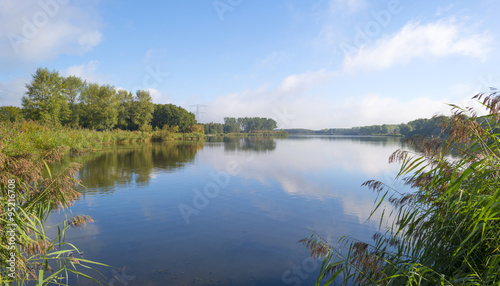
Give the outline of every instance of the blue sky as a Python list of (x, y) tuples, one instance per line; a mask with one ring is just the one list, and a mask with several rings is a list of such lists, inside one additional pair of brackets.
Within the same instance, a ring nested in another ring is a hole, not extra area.
[(194, 104), (202, 104), (200, 122), (221, 122), (225, 116), (260, 116), (276, 118), (279, 127), (316, 129), (402, 122), (448, 112), (449, 108), (445, 103), (468, 104), (475, 93), (488, 90), (489, 86), (500, 87), (499, 18), (500, 2), (492, 0), (463, 1), (365, 0), (328, 0), (310, 1), (288, 0), (267, 1), (259, 0), (159, 1), (77, 0), (0, 0), (0, 105), (20, 106), (25, 87), (38, 66), (57, 70), (63, 75), (77, 75), (91, 82), (104, 83), (129, 90), (149, 89), (155, 103), (173, 103), (194, 112)]

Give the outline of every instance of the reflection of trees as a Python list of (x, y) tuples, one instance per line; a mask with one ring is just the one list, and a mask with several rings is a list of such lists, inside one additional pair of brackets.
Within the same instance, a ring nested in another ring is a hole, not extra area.
[(203, 148), (203, 143), (168, 142), (160, 144), (143, 144), (131, 149), (119, 149), (80, 156), (72, 161), (78, 161), (83, 165), (79, 172), (79, 176), (82, 180), (82, 185), (89, 189), (81, 192), (92, 192), (92, 188), (100, 188), (100, 193), (111, 192), (116, 184), (129, 184), (134, 181), (138, 185), (147, 185), (155, 168), (165, 170), (171, 172), (176, 169), (185, 166), (185, 164), (193, 161), (198, 149)]
[(245, 137), (241, 138), (237, 137), (223, 137), (224, 147), (224, 151), (237, 151), (241, 150), (244, 151), (251, 151), (262, 152), (271, 151), (276, 148), (276, 144), (273, 138), (265, 137)]

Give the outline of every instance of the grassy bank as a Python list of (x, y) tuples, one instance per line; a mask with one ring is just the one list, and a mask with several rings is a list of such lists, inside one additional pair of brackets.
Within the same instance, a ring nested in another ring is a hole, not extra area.
[[(47, 226), (46, 220), (53, 209), (67, 210), (80, 195), (74, 188), (79, 181), (74, 177), (80, 166), (73, 163), (57, 175), (52, 175), (47, 164), (58, 162), (66, 153), (97, 149), (108, 143), (128, 141), (139, 141), (147, 138), (145, 134), (120, 132), (99, 132), (40, 124), (36, 122), (0, 122), (0, 129), (0, 250), (0, 285), (24, 285), (27, 281), (36, 280), (38, 285), (67, 285), (71, 273), (84, 276), (79, 267), (89, 267), (96, 263), (82, 258), (77, 247), (64, 241), (67, 228), (81, 227), (93, 220), (89, 216), (73, 216), (67, 212), (64, 221), (54, 226)], [(44, 232), (48, 227), (53, 227), (58, 230), (56, 237), (50, 237)]]
[(165, 125), (162, 130), (152, 131), (150, 139), (153, 142), (157, 142), (174, 141), (179, 140), (198, 141), (202, 141), (206, 138), (204, 134), (199, 132), (183, 133), (179, 133), (179, 128), (176, 126), (171, 126)]
[(285, 131), (252, 131), (250, 132), (229, 133), (227, 133), (214, 135), (210, 135), (208, 136), (225, 137), (288, 137), (288, 133)]
[(43, 124), (31, 121), (26, 121), (22, 122), (0, 122), (0, 139), (3, 144), (2, 153), (8, 156), (17, 156), (28, 153), (34, 153), (38, 154), (44, 151), (64, 146), (68, 151), (77, 152), (100, 149), (105, 145), (113, 143), (136, 142), (147, 141), (152, 136), (146, 132), (134, 131), (123, 131), (119, 130), (109, 131), (96, 131), (85, 129), (74, 129), (58, 125)]
[(3, 143), (2, 153), (8, 156), (17, 156), (28, 153), (35, 153), (60, 147), (64, 147), (69, 152), (81, 152), (102, 149), (105, 145), (119, 143), (156, 141), (193, 140), (200, 141), (206, 137), (201, 133), (185, 133), (157, 131), (148, 132), (115, 130), (111, 131), (98, 131), (80, 128), (76, 129), (59, 125), (43, 124), (34, 121), (14, 122), (0, 122), (0, 139)]

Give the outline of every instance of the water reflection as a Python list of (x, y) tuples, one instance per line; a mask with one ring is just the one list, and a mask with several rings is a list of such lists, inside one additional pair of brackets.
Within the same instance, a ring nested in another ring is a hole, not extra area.
[(79, 170), (78, 177), (82, 180), (81, 184), (86, 187), (79, 190), (84, 194), (91, 193), (97, 193), (104, 194), (113, 192), (116, 185), (128, 185), (132, 183), (139, 187), (146, 187), (155, 173), (168, 173), (173, 172), (193, 162), (197, 151), (203, 148), (204, 143), (200, 142), (191, 142), (187, 143), (179, 142), (168, 142), (159, 144), (139, 144), (119, 146), (106, 151), (102, 151), (94, 153), (89, 153), (76, 157), (71, 160), (82, 164), (84, 166)]
[(207, 138), (207, 142), (212, 143), (223, 143), (224, 149), (226, 151), (245, 151), (264, 152), (273, 151), (276, 147), (275, 138), (269, 137), (214, 137), (212, 136)]
[[(344, 213), (355, 215), (360, 223), (365, 222), (369, 216), (373, 207), (374, 197), (367, 188), (359, 188), (362, 183), (370, 179), (377, 179), (389, 185), (397, 184), (394, 180), (399, 166), (387, 163), (389, 156), (400, 147), (400, 139), (392, 137), (358, 137), (336, 136), (295, 136), (288, 139), (273, 139), (274, 144), (279, 141), (278, 147), (273, 153), (265, 154), (251, 153), (223, 154), (222, 150), (214, 150), (209, 153), (203, 153), (201, 160), (210, 162), (216, 170), (223, 170), (228, 161), (238, 161), (242, 171), (240, 175), (247, 180), (255, 180), (268, 187), (269, 190), (275, 190), (274, 185), (278, 184), (281, 190), (289, 195), (321, 200), (329, 198), (336, 198), (341, 202)], [(256, 202), (264, 211), (268, 212), (270, 217), (276, 218), (280, 216), (279, 209), (268, 207), (268, 202)]]
[[(310, 257), (307, 250), (296, 242), (307, 236), (311, 227), (333, 243), (345, 235), (368, 241), (378, 227), (378, 221), (366, 222), (372, 208), (375, 195), (359, 185), (367, 179), (392, 180), (399, 166), (387, 164), (387, 157), (401, 145), (397, 139), (360, 137), (293, 137), (288, 138), (211, 138), (206, 143), (140, 144), (72, 158), (84, 164), (79, 175), (88, 190), (82, 190), (86, 195), (74, 205), (73, 212), (90, 215), (97, 221), (91, 227), (73, 232), (69, 240), (85, 251), (86, 257), (119, 267), (118, 275), (135, 277), (128, 285), (285, 285), (282, 274)], [(226, 170), (228, 163), (237, 164), (239, 174), (227, 177), (217, 194), (209, 197), (199, 209), (192, 202), (206, 186), (215, 182), (213, 174), (220, 174)], [(191, 206), (195, 211), (187, 225), (179, 209), (180, 204)], [(108, 283), (115, 274), (104, 268), (108, 276), (101, 282)], [(81, 285), (87, 285), (89, 281), (82, 281)]]

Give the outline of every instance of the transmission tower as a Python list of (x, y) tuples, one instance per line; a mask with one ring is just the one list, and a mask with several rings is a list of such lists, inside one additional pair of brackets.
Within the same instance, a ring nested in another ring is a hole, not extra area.
[(201, 114), (205, 114), (207, 113), (202, 111), (201, 112), (200, 107), (205, 107), (208, 105), (197, 104), (195, 105), (189, 105), (192, 107), (196, 107), (195, 112), (194, 111), (196, 118), (196, 120), (199, 121), (200, 117)]

